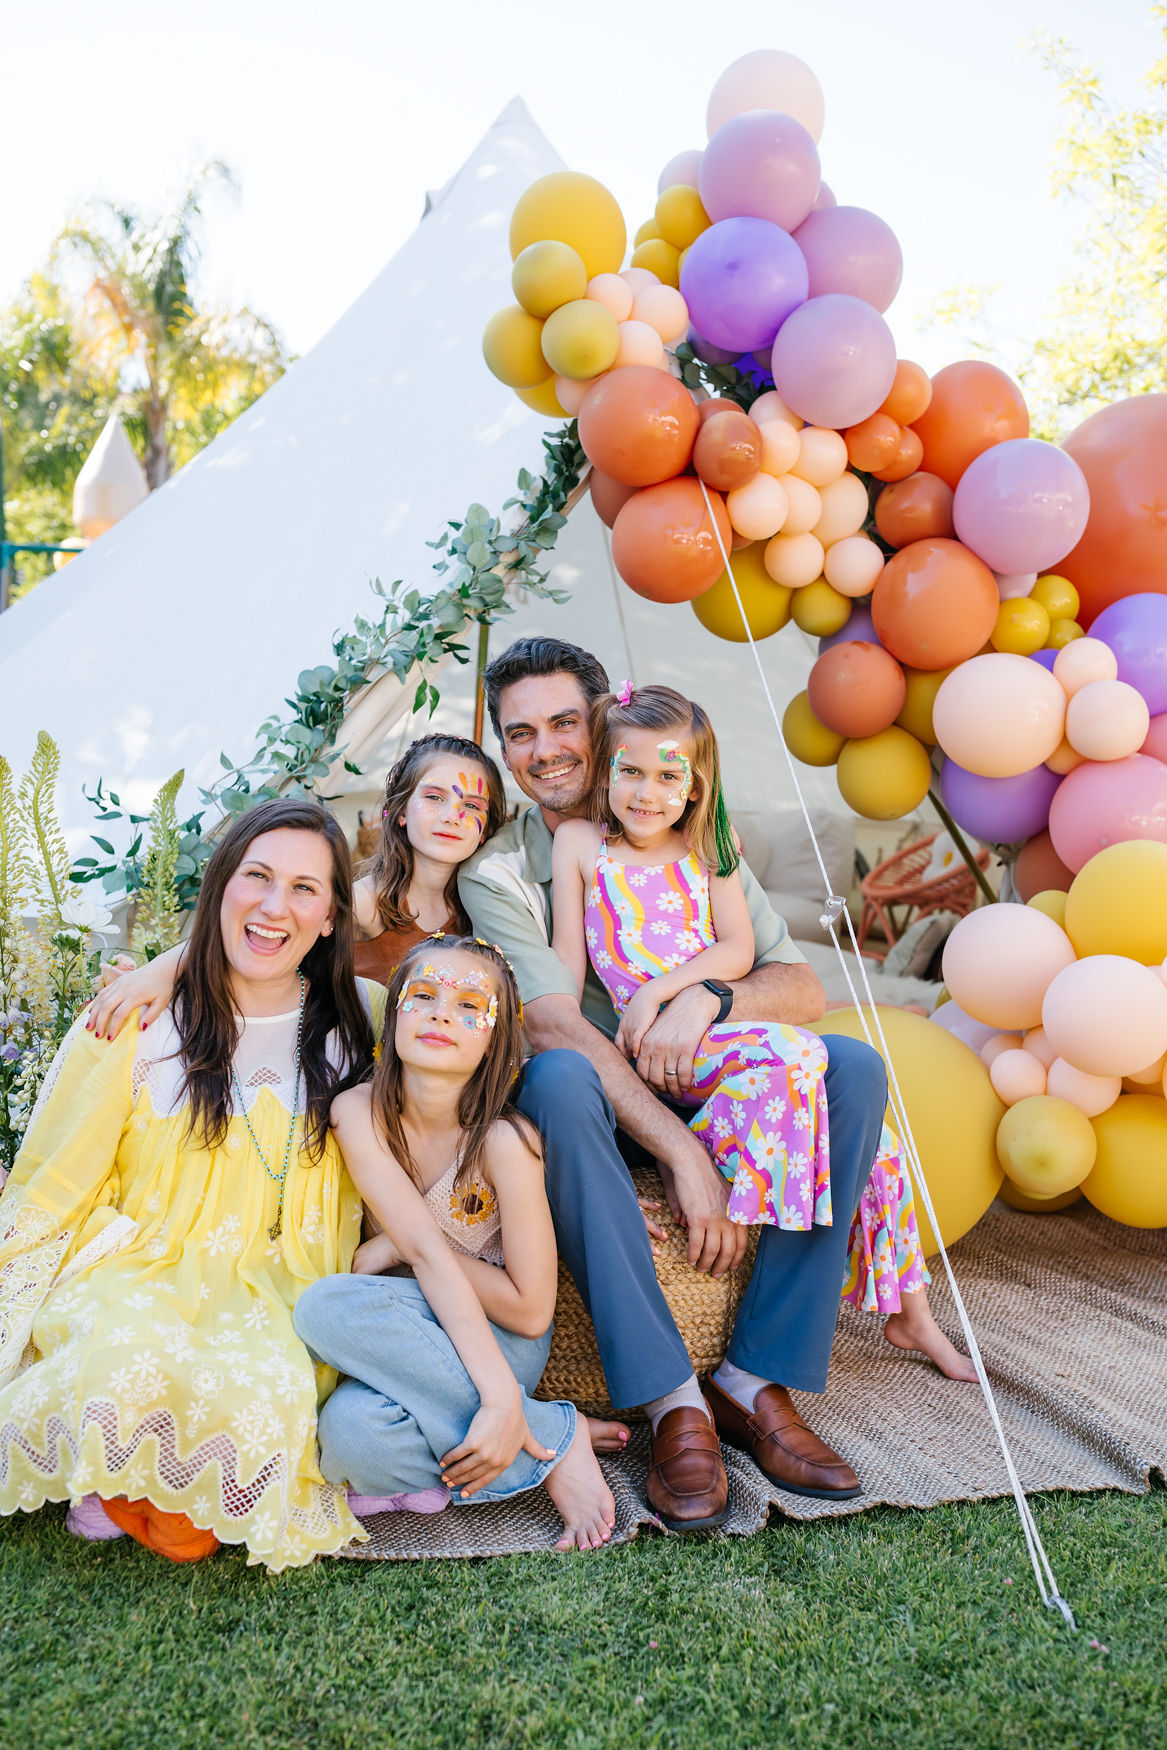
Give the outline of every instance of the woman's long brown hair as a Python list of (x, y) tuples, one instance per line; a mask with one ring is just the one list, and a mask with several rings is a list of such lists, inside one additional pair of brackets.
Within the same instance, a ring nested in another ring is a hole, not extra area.
[[(229, 969), (222, 938), (220, 915), (224, 891), (256, 837), (283, 828), (321, 834), (331, 849), (331, 896), (334, 912), (332, 933), (318, 937), (300, 965), (306, 981), (301, 1058), (306, 1097), (305, 1141), (310, 1158), (320, 1159), (328, 1132), (329, 1108), (334, 1095), (366, 1076), (373, 1057), (373, 1034), (355, 980), (351, 866), (347, 844), (340, 827), (321, 805), (307, 800), (283, 799), (258, 803), (232, 823), (206, 865), (185, 962), (177, 979), (172, 1013), (180, 1041), (178, 1055), (184, 1067), (183, 1092), (191, 1104), (191, 1134), (200, 1133), (208, 1150), (223, 1141), (231, 1114), (231, 1062), (238, 1040), (238, 1019), (231, 992)], [(329, 1059), (330, 1035), (336, 1068)]]
[(464, 1135), (455, 1180), (455, 1189), (487, 1178), (483, 1162), (491, 1129), (500, 1120), (508, 1122), (535, 1154), (542, 1154), (537, 1131), (512, 1103), (514, 1088), (524, 1057), (521, 1002), (510, 965), (499, 950), (474, 937), (443, 935), (425, 940), (409, 951), (389, 979), (384, 1042), (372, 1081), (372, 1107), (375, 1118), (394, 1157), (422, 1190), (424, 1182), (410, 1150), (403, 1122), (403, 1067), (394, 1046), (396, 1014), (401, 992), (422, 965), (447, 951), (467, 952), (491, 966), (498, 1013), (483, 1059), (460, 1093), (456, 1117)]
[[(376, 907), (386, 929), (404, 929), (417, 921), (406, 909), (408, 889), (413, 875), (413, 849), (399, 818), (432, 762), (444, 754), (475, 762), (486, 772), (488, 808), (482, 842), (494, 834), (505, 819), (506, 803), (502, 778), (496, 764), (475, 741), (448, 734), (433, 733), (415, 740), (387, 774), (383, 797), (380, 839), (369, 869), (374, 884)], [(457, 866), (450, 873), (445, 897), (461, 929), (469, 927), (457, 896)]]

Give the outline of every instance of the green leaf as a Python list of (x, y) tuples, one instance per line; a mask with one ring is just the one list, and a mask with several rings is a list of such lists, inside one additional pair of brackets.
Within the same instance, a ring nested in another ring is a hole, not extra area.
[(92, 835), (93, 841), (98, 847), (109, 855), (115, 855), (114, 845), (107, 840), (96, 835)]
[(226, 770), (229, 771), (234, 769), (234, 763), (222, 750), (219, 757), (221, 766)]

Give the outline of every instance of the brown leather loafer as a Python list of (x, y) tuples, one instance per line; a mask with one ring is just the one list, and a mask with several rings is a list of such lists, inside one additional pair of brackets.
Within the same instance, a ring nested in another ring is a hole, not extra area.
[(715, 1528), (724, 1522), (728, 1513), (728, 1483), (715, 1428), (704, 1411), (683, 1405), (662, 1415), (653, 1436), (646, 1492), (649, 1505), (670, 1531), (685, 1532)]
[(707, 1397), (713, 1409), (717, 1430), (726, 1441), (748, 1452), (768, 1478), (789, 1492), (826, 1499), (849, 1499), (862, 1493), (861, 1486), (851, 1467), (809, 1428), (797, 1411), (786, 1388), (770, 1384), (759, 1391), (751, 1414), (709, 1379), (706, 1384)]

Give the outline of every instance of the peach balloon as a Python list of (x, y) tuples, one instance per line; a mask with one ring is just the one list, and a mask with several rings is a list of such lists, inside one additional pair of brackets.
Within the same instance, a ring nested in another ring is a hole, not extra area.
[(989, 1066), (989, 1076), (994, 1090), (1008, 1107), (1022, 1099), (1035, 1097), (1046, 1092), (1046, 1067), (1040, 1060), (1024, 1049), (1008, 1049), (997, 1055)]
[(1038, 1059), (1048, 1071), (1057, 1054), (1040, 1026), (1026, 1032), (1022, 1041), (1023, 1049)]
[(1062, 860), (1054, 849), (1050, 832), (1046, 830), (1029, 840), (1019, 853), (1013, 867), (1013, 879), (1022, 900), (1027, 902), (1039, 894), (1054, 891), (1067, 893), (1075, 874)]
[(1029, 1029), (1043, 1023), (1043, 998), (1053, 979), (1075, 963), (1074, 949), (1064, 931), (1045, 914), (1024, 906), (998, 903), (977, 909), (959, 921), (946, 942), (943, 957), (943, 977), (953, 999), (973, 1018), (1003, 1029)]
[(1052, 672), (1069, 699), (1085, 685), (1099, 681), (1118, 679), (1118, 660), (1110, 647), (1098, 640), (1083, 636), (1060, 649), (1055, 659)]
[(820, 542), (808, 532), (795, 535), (777, 533), (767, 544), (764, 556), (765, 569), (773, 580), (789, 588), (798, 589), (815, 582), (821, 575), (824, 558), (824, 551)]
[(848, 457), (846, 445), (838, 432), (821, 427), (807, 426), (799, 434), (799, 454), (789, 471), (817, 488), (824, 487), (839, 479), (847, 467)]
[(981, 1047), (978, 1054), (986, 1067), (990, 1069), (996, 1058), (1005, 1052), (1019, 1049), (1023, 1043), (1021, 1034), (1014, 1032), (1000, 1032), (992, 1035)]
[(804, 423), (800, 416), (794, 413), (775, 389), (764, 393), (753, 402), (748, 410), (750, 417), (761, 424), (774, 420), (787, 424), (797, 431), (801, 429)]
[(880, 410), (903, 425), (913, 425), (927, 409), (932, 399), (933, 389), (931, 380), (923, 367), (909, 360), (902, 359), (898, 361), (893, 385)]
[(955, 534), (953, 515), (954, 491), (935, 475), (917, 471), (904, 480), (887, 485), (876, 501), (874, 515), (877, 530), (884, 540), (897, 549), (926, 538), (952, 539)]
[(783, 476), (781, 482), (787, 494), (788, 512), (782, 531), (790, 536), (806, 534), (812, 531), (822, 516), (822, 499), (817, 489), (796, 475), (788, 474)]
[(679, 291), (668, 285), (645, 287), (634, 295), (632, 314), (634, 320), (646, 323), (655, 330), (666, 345), (671, 344), (684, 336), (688, 326), (688, 310), (684, 299)]
[(759, 422), (755, 421), (761, 434), (762, 448), (761, 466), (765, 472), (775, 477), (783, 477), (789, 473), (794, 462), (798, 460), (800, 447), (799, 432), (782, 420), (772, 418)]
[(904, 429), (887, 414), (877, 412), (858, 424), (848, 428), (844, 434), (848, 457), (854, 467), (869, 472), (892, 465), (898, 453)]
[(975, 657), (956, 668), (939, 689), (932, 712), (937, 741), (947, 755), (966, 770), (985, 778), (1014, 778), (1042, 764), (1058, 747), (1065, 728), (1065, 699), (1059, 684), (1039, 663), (1015, 654), (995, 652)]
[(1081, 1071), (1060, 1057), (1054, 1057), (1047, 1071), (1047, 1092), (1074, 1105), (1088, 1117), (1093, 1117), (1109, 1109), (1121, 1092), (1122, 1084), (1119, 1076), (1100, 1076)]
[(1066, 775), (1084, 761), (1084, 756), (1076, 751), (1067, 738), (1063, 737), (1057, 748), (1044, 762), (1048, 769), (1059, 775)]
[(824, 574), (831, 585), (841, 593), (853, 598), (861, 598), (870, 594), (884, 568), (884, 556), (879, 547), (864, 535), (856, 534), (838, 540), (827, 551), (824, 566)]
[(667, 368), (664, 343), (656, 329), (644, 321), (630, 319), (619, 323), (617, 328), (618, 350), (614, 364), (615, 368), (633, 365), (662, 369)]
[(1092, 955), (1065, 968), (1052, 978), (1042, 1004), (1042, 1027), (1062, 1058), (1075, 1068), (1094, 1076), (1122, 1077), (1136, 1071), (1167, 1050), (1167, 988), (1151, 969), (1119, 955)]
[(629, 267), (621, 272), (618, 276), (632, 293), (634, 300), (636, 294), (647, 287), (663, 284), (660, 278), (654, 271), (641, 267)]
[(761, 540), (773, 536), (783, 527), (788, 515), (789, 503), (786, 490), (781, 483), (768, 474), (758, 472), (753, 478), (727, 495), (726, 506), (733, 528), (748, 540)]
[(1066, 738), (1083, 759), (1109, 761), (1126, 758), (1141, 747), (1149, 728), (1150, 717), (1146, 702), (1135, 688), (1119, 680), (1100, 680), (1087, 683), (1069, 698), (1066, 715)]
[(1139, 752), (1147, 756), (1158, 759), (1162, 763), (1167, 763), (1167, 713), (1162, 713), (1151, 718), (1148, 731)]
[(1155, 1088), (1163, 1079), (1164, 1073), (1167, 1068), (1167, 1054), (1164, 1054), (1140, 1071), (1130, 1073), (1125, 1079), (1140, 1090)]
[(609, 311), (618, 323), (627, 320), (633, 312), (633, 293), (619, 273), (596, 274), (587, 284), (585, 297), (601, 304)]
[(587, 394), (594, 385), (596, 378), (581, 380), (569, 378), (560, 375), (554, 378), (555, 392), (560, 404), (568, 415), (573, 417), (577, 415)]
[(867, 488), (856, 475), (848, 471), (835, 480), (819, 489), (823, 512), (811, 531), (826, 548), (848, 536), (855, 534), (862, 528), (867, 516), (868, 504)]

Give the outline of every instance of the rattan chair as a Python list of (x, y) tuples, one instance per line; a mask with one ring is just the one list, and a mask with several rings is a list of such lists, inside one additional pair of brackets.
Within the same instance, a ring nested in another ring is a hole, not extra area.
[[(936, 833), (905, 847), (875, 867), (860, 882), (863, 903), (858, 932), (858, 946), (873, 958), (883, 960), (888, 949), (864, 948), (873, 923), (879, 923), (889, 948), (902, 933), (912, 915), (918, 918), (943, 909), (964, 917), (977, 904), (978, 886), (972, 873), (961, 860), (956, 867), (929, 879), (924, 878)], [(988, 866), (990, 852), (981, 849), (976, 860), (982, 870)], [(896, 918), (896, 907), (902, 910), (902, 918)]]

